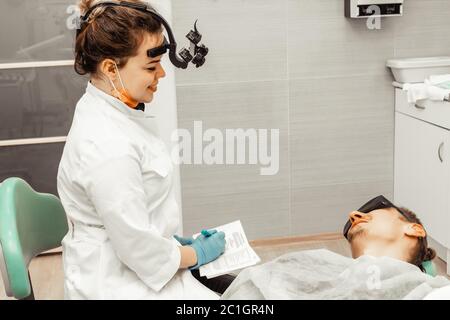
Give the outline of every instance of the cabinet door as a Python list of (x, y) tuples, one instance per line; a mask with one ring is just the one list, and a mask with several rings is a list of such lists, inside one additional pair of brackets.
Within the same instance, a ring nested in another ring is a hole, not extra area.
[(450, 218), (449, 211), (450, 179), (450, 131), (428, 123), (396, 112), (395, 123), (394, 196), (396, 205), (406, 207), (415, 212), (421, 220), (429, 236), (448, 248), (450, 244)]

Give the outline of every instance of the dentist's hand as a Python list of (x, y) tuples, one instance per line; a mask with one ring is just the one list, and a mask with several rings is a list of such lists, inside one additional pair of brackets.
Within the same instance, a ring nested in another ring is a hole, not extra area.
[(216, 230), (212, 230), (208, 231), (204, 230), (202, 232), (190, 245), (195, 250), (197, 257), (197, 264), (189, 268), (192, 269), (198, 269), (199, 267), (216, 259), (224, 252), (225, 248), (225, 236), (224, 232), (217, 232)]
[(191, 237), (179, 237), (178, 235), (174, 235), (174, 238), (183, 246), (187, 245), (191, 245), (193, 243), (194, 239)]

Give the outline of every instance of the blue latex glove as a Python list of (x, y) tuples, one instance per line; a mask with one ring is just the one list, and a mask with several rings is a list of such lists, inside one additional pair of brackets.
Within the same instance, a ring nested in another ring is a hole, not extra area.
[(179, 237), (178, 235), (174, 235), (174, 237), (182, 246), (187, 245), (191, 245), (193, 243), (194, 239), (191, 237)]
[[(181, 237), (177, 235), (172, 236), (182, 245), (190, 245), (193, 243), (194, 239), (193, 237)], [(202, 229), (201, 234), (207, 237), (211, 235), (216, 232), (216, 230), (212, 230), (211, 232), (207, 230), (203, 230)]]
[(190, 246), (193, 247), (196, 252), (197, 258), (197, 264), (188, 269), (198, 269), (199, 267), (216, 259), (224, 252), (225, 248), (225, 236), (224, 232), (217, 232), (217, 230), (212, 230), (208, 231), (206, 230), (202, 230), (201, 234), (194, 240)]

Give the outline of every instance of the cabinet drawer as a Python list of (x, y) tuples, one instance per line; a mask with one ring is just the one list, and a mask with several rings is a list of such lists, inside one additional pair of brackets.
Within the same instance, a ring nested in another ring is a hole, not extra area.
[(444, 128), (450, 129), (450, 102), (445, 101), (441, 102), (437, 101), (421, 100), (416, 103), (408, 103), (407, 96), (407, 92), (400, 89), (396, 89), (395, 106), (396, 111), (409, 115), (418, 119), (426, 121), (437, 125)]

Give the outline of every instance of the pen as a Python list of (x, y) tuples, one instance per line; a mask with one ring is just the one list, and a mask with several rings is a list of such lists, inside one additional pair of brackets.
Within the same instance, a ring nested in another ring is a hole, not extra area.
[(214, 233), (211, 233), (207, 230), (203, 229), (201, 232), (201, 234), (205, 236), (206, 237), (208, 237), (212, 235)]

